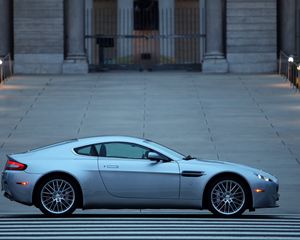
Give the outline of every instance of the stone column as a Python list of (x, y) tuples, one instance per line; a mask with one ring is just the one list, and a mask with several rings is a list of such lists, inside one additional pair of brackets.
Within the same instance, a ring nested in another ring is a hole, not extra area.
[(297, 11), (296, 16), (297, 14), (296, 24), (297, 22), (296, 27), (297, 29), (296, 34), (296, 38), (297, 52), (297, 56), (299, 56), (300, 58), (300, 3), (298, 0), (296, 3), (297, 6), (296, 7)]
[(11, 40), (12, 42), (11, 33), (12, 26), (11, 19), (11, 0), (0, 0), (0, 57), (3, 57), (10, 53), (11, 47)]
[(203, 72), (228, 72), (228, 64), (225, 58), (224, 53), (224, 32), (225, 10), (224, 12), (225, 4), (225, 0), (207, 0), (206, 3), (206, 50), (203, 65)]
[(81, 73), (83, 74), (88, 72), (88, 68), (86, 56), (84, 46), (84, 38), (85, 30), (84, 32), (85, 16), (85, 0), (66, 0), (65, 22), (67, 37), (66, 41), (67, 43), (66, 48), (66, 52), (65, 61), (63, 65), (63, 73), (69, 74), (76, 73)]
[[(161, 35), (160, 42), (160, 55), (164, 57), (170, 58), (173, 60), (175, 57), (175, 40), (173, 37), (175, 30), (175, 20), (174, 16), (175, 6), (175, 1), (173, 0), (160, 0), (159, 3), (159, 34)], [(168, 36), (165, 39), (164, 36)]]
[(296, 53), (296, 1), (294, 0), (281, 0), (280, 3), (280, 41), (281, 45), (280, 48), (287, 54), (291, 54), (295, 55)]
[(125, 57), (132, 57), (133, 53), (133, 39), (131, 38), (125, 38), (122, 36), (126, 35), (133, 35), (133, 26), (134, 22), (133, 17), (133, 10), (134, 4), (133, 0), (118, 0), (117, 7), (117, 19), (118, 17), (117, 25), (117, 29), (118, 35), (121, 35), (121, 37), (117, 40), (118, 44), (118, 50), (117, 48), (118, 57), (122, 58)]
[[(85, 33), (88, 35), (92, 35), (93, 33), (93, 28), (92, 30), (93, 23), (93, 19), (94, 3), (93, 5), (94, 0), (86, 0), (86, 16), (85, 29)], [(91, 38), (87, 38), (85, 41), (87, 54), (88, 62), (91, 63), (92, 61), (92, 55), (94, 50), (93, 45), (93, 39)]]
[[(199, 0), (199, 22), (200, 20), (199, 28), (200, 26), (199, 32), (201, 35), (205, 35), (206, 31), (206, 26), (205, 7), (205, 0)], [(199, 52), (200, 57), (200, 61), (203, 61), (205, 52), (205, 39), (204, 37), (200, 37), (200, 54)]]

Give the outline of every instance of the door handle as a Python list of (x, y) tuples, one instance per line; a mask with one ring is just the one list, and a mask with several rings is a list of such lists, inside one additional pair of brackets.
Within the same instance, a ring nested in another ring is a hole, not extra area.
[[(108, 168), (119, 168), (119, 166), (118, 165), (107, 165), (106, 167)], [(104, 167), (105, 167), (105, 166)]]

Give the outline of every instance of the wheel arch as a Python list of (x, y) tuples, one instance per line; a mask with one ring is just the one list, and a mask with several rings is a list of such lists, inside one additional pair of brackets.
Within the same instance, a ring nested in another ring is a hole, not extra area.
[(39, 178), (34, 187), (32, 197), (32, 201), (35, 207), (36, 206), (37, 208), (37, 198), (38, 190), (42, 182), (46, 180), (47, 178), (55, 176), (64, 177), (71, 179), (76, 185), (78, 190), (79, 196), (79, 200), (77, 208), (82, 208), (83, 206), (83, 195), (82, 188), (79, 182), (76, 177), (69, 173), (61, 171), (53, 171), (55, 172), (50, 172), (44, 175), (40, 178)]
[(234, 177), (238, 179), (246, 186), (247, 193), (249, 196), (247, 209), (252, 209), (253, 207), (253, 197), (250, 185), (246, 178), (239, 174), (235, 172), (222, 172), (220, 173), (219, 173), (210, 178), (208, 182), (206, 184), (205, 188), (203, 192), (202, 203), (202, 209), (207, 209), (208, 207), (208, 198), (206, 197), (211, 186), (214, 181), (219, 178), (228, 177)]

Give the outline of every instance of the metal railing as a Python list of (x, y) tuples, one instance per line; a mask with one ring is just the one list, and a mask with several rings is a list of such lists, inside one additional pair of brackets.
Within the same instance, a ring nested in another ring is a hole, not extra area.
[(205, 43), (205, 33), (201, 24), (202, 18), (199, 7), (170, 8), (154, 9), (154, 11), (139, 12), (136, 7), (131, 9), (118, 9), (116, 7), (88, 9), (86, 15), (86, 23), (85, 44), (89, 62), (90, 69), (169, 69), (175, 68), (190, 69), (200, 69), (203, 58)]
[[(201, 34), (187, 34), (183, 35), (179, 34), (175, 35), (161, 35), (157, 34), (139, 35), (97, 35), (86, 35), (85, 38), (91, 40), (95, 51), (91, 63), (101, 66), (110, 65), (131, 65), (140, 66), (145, 64), (158, 65), (193, 65), (200, 64), (198, 51), (196, 51), (196, 47), (201, 38), (205, 38), (205, 35)], [(187, 42), (179, 47), (186, 50), (176, 55), (168, 43), (173, 44), (181, 41)], [(117, 57), (118, 47), (124, 47), (119, 49), (120, 55), (124, 57)], [(159, 44), (165, 46), (161, 46), (158, 50)], [(132, 48), (129, 50), (129, 45)], [(138, 45), (138, 47), (132, 45)]]
[(1, 58), (0, 59), (0, 84), (4, 83), (6, 79), (13, 76), (13, 69), (12, 60), (10, 54), (7, 54), (5, 57)]
[(281, 75), (285, 77), (291, 84), (291, 85), (299, 90), (300, 90), (300, 59), (294, 56), (290, 56), (285, 53), (282, 51), (280, 51), (279, 62), (279, 75)]

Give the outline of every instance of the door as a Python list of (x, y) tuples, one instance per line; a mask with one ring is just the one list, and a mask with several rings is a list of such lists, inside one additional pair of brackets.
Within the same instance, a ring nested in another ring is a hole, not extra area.
[[(174, 199), (179, 198), (179, 168), (176, 161), (162, 161), (158, 162), (147, 159), (147, 152), (151, 151), (150, 149), (140, 145), (130, 143), (118, 142), (113, 142), (111, 143), (104, 143), (98, 146), (100, 154), (98, 164), (101, 177), (108, 192), (114, 196), (123, 198), (168, 199)], [(165, 157), (161, 155), (163, 159)]]

